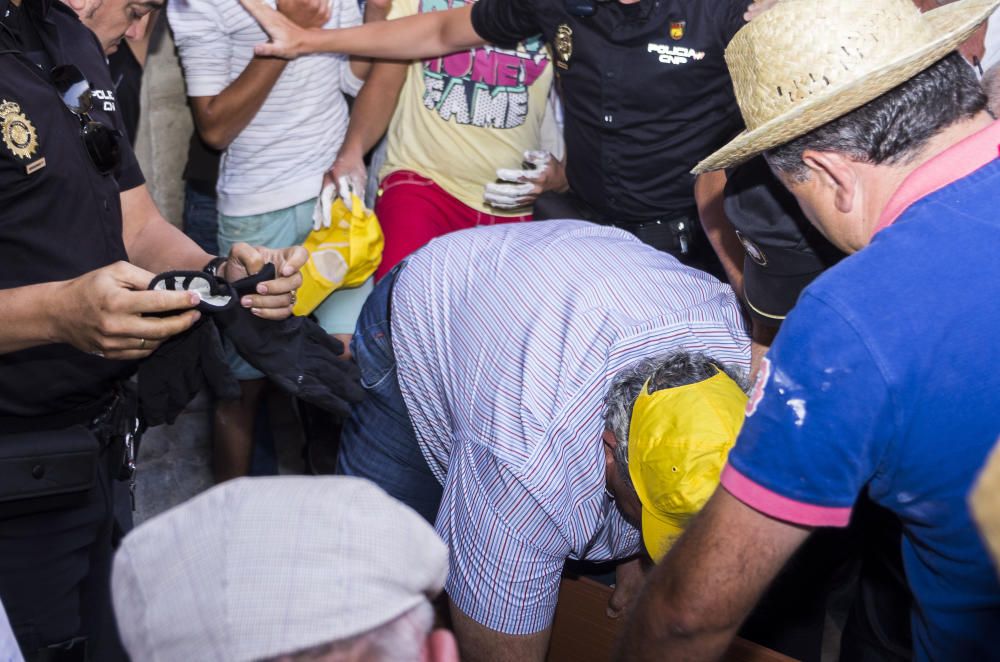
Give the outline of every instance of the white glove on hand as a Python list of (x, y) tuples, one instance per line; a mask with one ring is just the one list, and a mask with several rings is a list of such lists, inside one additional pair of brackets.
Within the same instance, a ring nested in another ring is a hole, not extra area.
[(356, 196), (363, 201), (365, 193), (365, 182), (356, 178), (353, 173), (350, 175), (344, 175), (337, 178), (337, 185), (339, 197), (343, 200), (348, 209), (351, 209), (353, 202), (353, 196)]
[(533, 150), (524, 152), (523, 169), (515, 169), (501, 168), (496, 171), (498, 182), (491, 182), (486, 184), (484, 197), (485, 201), (493, 207), (499, 209), (516, 209), (531, 204), (541, 191), (536, 191), (537, 181), (545, 175), (553, 156), (546, 151)]
[(322, 228), (329, 227), (331, 223), (331, 211), (336, 188), (331, 184), (327, 184), (322, 189), (313, 212), (313, 230), (317, 231)]

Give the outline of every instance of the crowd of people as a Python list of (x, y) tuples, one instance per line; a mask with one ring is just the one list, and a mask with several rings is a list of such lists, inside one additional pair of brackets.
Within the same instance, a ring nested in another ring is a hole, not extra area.
[[(1000, 462), (976, 485), (1000, 436), (1000, 346), (993, 339), (1000, 275), (992, 249), (1000, 244), (1000, 19), (989, 21), (1000, 0), (475, 0), (0, 0), (0, 232), (0, 662), (155, 660), (545, 660), (565, 569), (615, 573), (607, 614), (622, 621), (615, 657), (624, 660), (720, 660), (737, 634), (800, 660), (829, 659), (831, 643), (844, 661), (1000, 659), (993, 634), (1000, 625)], [(147, 37), (162, 12), (176, 41), (193, 121), (182, 232), (158, 212), (133, 151)], [(132, 529), (140, 438), (149, 426), (169, 424), (205, 389), (213, 401), (213, 488)], [(305, 315), (296, 305), (315, 258), (303, 245), (326, 224), (336, 197), (349, 209), (365, 200), (379, 221), (379, 256)], [(269, 388), (294, 397), (309, 441), (333, 452), (329, 476), (248, 477), (254, 444), (272, 432), (261, 414)]]

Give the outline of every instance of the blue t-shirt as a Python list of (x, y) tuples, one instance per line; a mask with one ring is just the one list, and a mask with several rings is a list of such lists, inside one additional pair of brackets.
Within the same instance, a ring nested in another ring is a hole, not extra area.
[(1000, 582), (969, 514), (966, 496), (1000, 433), (1000, 162), (996, 160), (915, 203), (865, 248), (819, 278), (804, 293), (772, 346), (748, 407), (749, 416), (731, 456), (723, 484), (735, 497), (777, 519), (815, 526), (844, 526), (857, 497), (863, 490), (902, 519), (904, 565), (915, 600), (912, 622), (917, 659), (952, 660), (1000, 659)]

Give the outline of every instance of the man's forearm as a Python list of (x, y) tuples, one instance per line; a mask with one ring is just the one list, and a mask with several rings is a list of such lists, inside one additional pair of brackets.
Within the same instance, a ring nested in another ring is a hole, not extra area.
[(752, 384), (755, 381), (763, 358), (765, 356), (777, 333), (779, 327), (769, 327), (763, 325), (755, 319), (752, 322), (751, 345), (751, 363), (750, 380)]
[(0, 327), (0, 354), (12, 352), (58, 341), (53, 315), (58, 313), (57, 295), (63, 283), (52, 282), (0, 290), (0, 307), (3, 311), (4, 322)]
[(724, 269), (726, 276), (738, 297), (743, 298), (743, 248), (725, 212), (723, 204), (726, 179), (724, 170), (701, 174), (695, 182), (695, 198), (702, 226), (709, 241), (716, 253)]
[(305, 32), (304, 45), (306, 52), (334, 52), (358, 56), (400, 60), (420, 59), (438, 56), (479, 46), (486, 43), (473, 29), (471, 21), (472, 4), (460, 8), (436, 12), (429, 12), (390, 21), (381, 21), (351, 28), (332, 30), (313, 29)]
[(209, 255), (178, 229), (165, 220), (159, 212), (148, 191), (145, 185), (121, 193), (123, 224), (123, 238), (130, 262), (154, 274), (172, 270), (198, 270), (205, 266), (214, 256)]
[(716, 660), (723, 655), (745, 617), (788, 558), (808, 535), (809, 530), (767, 517), (740, 502), (720, 486), (671, 550), (651, 573), (634, 608), (626, 619), (619, 641), (616, 659), (633, 662), (659, 660)]
[(225, 150), (239, 134), (248, 126), (264, 103), (287, 64), (285, 59), (254, 57), (240, 75), (220, 93), (212, 97), (192, 97), (191, 102), (196, 125), (201, 138), (214, 149)]
[(341, 153), (352, 158), (362, 158), (376, 143), (386, 131), (395, 110), (402, 86), (405, 82), (408, 64), (396, 62), (377, 62), (357, 97), (351, 116)]
[(127, 247), (130, 262), (155, 274), (173, 270), (200, 270), (214, 257), (203, 250), (182, 232), (161, 217), (157, 220), (148, 222), (140, 233), (136, 235)]

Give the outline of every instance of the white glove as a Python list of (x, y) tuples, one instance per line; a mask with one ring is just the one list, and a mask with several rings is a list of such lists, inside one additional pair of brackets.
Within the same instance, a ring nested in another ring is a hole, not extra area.
[(313, 230), (316, 231), (322, 228), (329, 227), (331, 223), (331, 213), (335, 190), (333, 184), (328, 184), (322, 189), (313, 212)]
[(485, 184), (484, 200), (493, 207), (500, 209), (516, 209), (532, 203), (537, 195), (535, 194), (536, 182), (545, 175), (552, 158), (547, 151), (532, 150), (524, 153), (523, 169), (500, 168), (496, 171), (498, 182), (492, 182)]
[(356, 196), (363, 201), (365, 192), (365, 184), (357, 179), (353, 176), (345, 175), (337, 178), (337, 185), (339, 196), (344, 202), (348, 209), (352, 209), (353, 200), (353, 196)]

